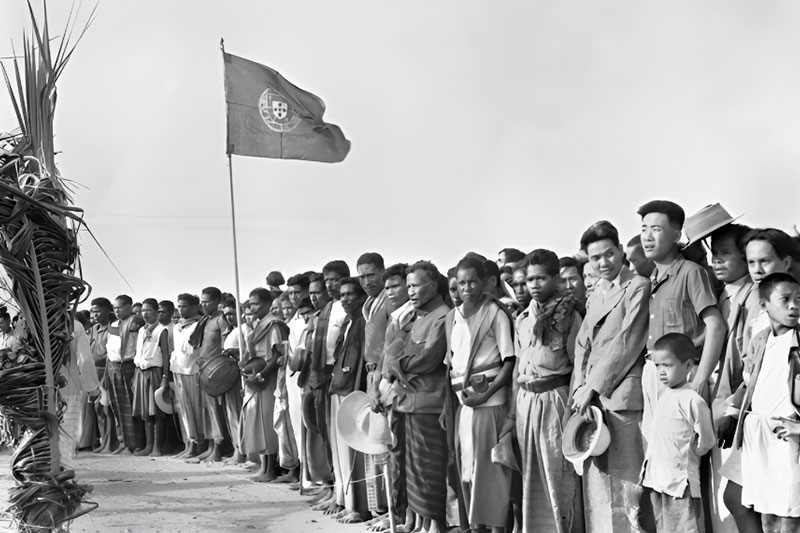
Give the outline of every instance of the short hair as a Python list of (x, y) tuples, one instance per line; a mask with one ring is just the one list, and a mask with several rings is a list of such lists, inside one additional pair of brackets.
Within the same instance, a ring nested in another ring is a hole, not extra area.
[(564, 268), (574, 267), (577, 271), (580, 276), (583, 277), (584, 263), (575, 258), (571, 256), (564, 256), (559, 259), (559, 271)]
[(211, 286), (203, 289), (200, 293), (207, 296), (213, 300), (220, 301), (222, 297), (221, 291), (216, 287)]
[(366, 252), (361, 255), (357, 260), (356, 266), (362, 266), (360, 265), (370, 264), (375, 266), (381, 270), (385, 268), (384, 260), (382, 256), (378, 253), (374, 252)]
[(681, 229), (685, 221), (685, 211), (677, 204), (667, 200), (654, 200), (644, 204), (638, 209), (637, 214), (643, 217), (651, 213), (660, 213), (666, 215), (670, 223), (677, 229)]
[(356, 288), (356, 292), (360, 295), (366, 295), (366, 294), (358, 279), (353, 277), (348, 276), (341, 279), (340, 283), (340, 287), (347, 285), (354, 285)]
[(545, 249), (537, 249), (528, 254), (526, 261), (526, 267), (538, 265), (543, 266), (547, 274), (551, 276), (558, 276), (560, 268), (558, 256), (552, 251)]
[(626, 247), (632, 247), (634, 246), (638, 247), (642, 247), (641, 235), (639, 234), (632, 238), (626, 243)]
[(457, 273), (457, 269), (455, 266), (447, 270), (446, 276), (448, 279), (455, 278)]
[(304, 274), (297, 274), (292, 276), (288, 279), (287, 286), (296, 286), (296, 285), (301, 287), (301, 289), (307, 290), (310, 284), (310, 281), (308, 276)]
[(113, 306), (111, 302), (107, 298), (103, 297), (99, 297), (91, 300), (91, 306), (95, 306), (109, 311), (113, 311)]
[(232, 295), (225, 293), (223, 293), (223, 297), (221, 303), (223, 308), (224, 307), (236, 307), (236, 298)]
[(589, 245), (595, 242), (603, 240), (610, 240), (615, 247), (619, 247), (619, 235), (617, 229), (609, 222), (604, 219), (593, 224), (586, 230), (585, 230), (580, 239), (580, 249), (586, 252)]
[(401, 278), (405, 280), (406, 272), (408, 268), (408, 264), (404, 263), (398, 263), (392, 265), (384, 270), (383, 275), (383, 279), (384, 283), (389, 279), (396, 276)]
[(505, 254), (506, 263), (515, 263), (524, 259), (525, 253), (518, 249), (514, 248), (503, 248), (498, 252), (498, 256), (502, 254)]
[(674, 332), (666, 334), (658, 339), (653, 346), (653, 350), (659, 350), (666, 351), (676, 357), (679, 361), (684, 362), (694, 359), (696, 349), (691, 339), (685, 334)]
[(132, 304), (132, 307), (137, 307), (137, 306), (141, 308), (142, 304), (141, 302), (136, 302)]
[(317, 282), (324, 283), (324, 277), (322, 273), (318, 273), (314, 272), (309, 277), (309, 287), (311, 283)]
[(285, 283), (285, 279), (281, 272), (277, 271), (270, 271), (266, 278), (267, 285), (279, 286)]
[(484, 279), (487, 274), (486, 270), (487, 260), (481, 256), (472, 252), (470, 252), (463, 257), (457, 264), (455, 268), (457, 274), (458, 271), (465, 270), (474, 269), (477, 275), (480, 279)]
[(271, 304), (274, 298), (272, 292), (263, 287), (259, 287), (250, 291), (249, 298), (254, 296), (258, 298), (260, 302), (264, 303)]
[(746, 248), (746, 245), (755, 240), (762, 240), (767, 242), (772, 246), (779, 258), (783, 259), (793, 255), (793, 251), (795, 244), (791, 237), (786, 233), (779, 229), (773, 228), (758, 228), (752, 230), (746, 234), (742, 240), (742, 249)]
[(147, 304), (151, 306), (156, 311), (158, 307), (158, 303), (156, 299), (152, 298), (147, 298), (143, 300), (142, 305)]
[(523, 260), (518, 261), (511, 265), (511, 272), (512, 274), (517, 271), (521, 271), (525, 272), (527, 265), (527, 263), (524, 258)]
[(181, 293), (176, 297), (176, 302), (184, 301), (190, 306), (199, 306), (199, 300), (198, 296), (192, 294), (186, 293)]
[(748, 226), (734, 223), (730, 223), (725, 225), (711, 233), (710, 237), (712, 242), (717, 239), (731, 238), (734, 242), (735, 245), (743, 254), (745, 246), (743, 241), (746, 236), (753, 229)]
[(441, 274), (435, 265), (431, 261), (420, 260), (407, 267), (406, 271), (406, 275), (419, 271), (424, 271), (429, 279), (429, 280), (438, 285)]
[(123, 303), (125, 305), (132, 305), (133, 301), (131, 297), (125, 294), (124, 294), (117, 296), (114, 301), (119, 301)]
[(778, 272), (767, 275), (761, 280), (758, 285), (759, 296), (760, 300), (768, 300), (776, 287), (778, 285), (782, 283), (790, 283), (796, 285), (800, 285), (794, 276), (788, 273)]
[[(85, 328), (89, 327), (91, 324), (91, 319), (90, 314), (88, 310), (80, 310), (76, 312), (75, 317)], [(8, 317), (7, 313), (4, 317)], [(0, 315), (0, 318), (2, 318), (2, 315)]]
[(485, 275), (486, 277), (493, 276), (495, 277), (496, 287), (501, 287), (501, 273), (500, 268), (495, 261), (487, 259), (484, 263)]
[(311, 298), (306, 297), (306, 298), (301, 299), (297, 307), (297, 309), (301, 309), (305, 307), (313, 309), (313, 305), (310, 299)]
[(164, 307), (164, 308), (169, 315), (173, 315), (175, 310), (175, 306), (173, 302), (169, 300), (163, 300), (157, 303), (159, 307)]
[(350, 277), (350, 270), (346, 262), (342, 260), (332, 260), (325, 264), (322, 270), (323, 274), (330, 272), (338, 273), (341, 277)]

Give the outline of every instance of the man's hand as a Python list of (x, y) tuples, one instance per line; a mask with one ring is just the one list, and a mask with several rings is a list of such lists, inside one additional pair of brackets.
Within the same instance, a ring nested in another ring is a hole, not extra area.
[(571, 407), (575, 410), (579, 412), (581, 416), (583, 416), (586, 421), (591, 421), (593, 417), (591, 410), (589, 408), (596, 394), (595, 390), (585, 385), (578, 387), (573, 394)]
[(470, 407), (476, 407), (484, 403), (488, 400), (489, 396), (485, 393), (479, 393), (474, 391), (467, 388), (462, 391), (461, 396), (461, 401), (463, 405)]
[(498, 439), (500, 439), (508, 433), (515, 433), (516, 429), (516, 423), (515, 419), (507, 418), (499, 434)]
[(771, 419), (780, 423), (772, 429), (774, 434), (780, 439), (787, 441), (791, 439), (796, 441), (800, 441), (800, 421), (793, 418), (779, 417), (772, 416)]

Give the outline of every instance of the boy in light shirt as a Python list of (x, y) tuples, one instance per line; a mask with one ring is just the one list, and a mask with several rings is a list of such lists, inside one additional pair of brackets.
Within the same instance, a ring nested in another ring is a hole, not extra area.
[(709, 407), (688, 382), (687, 378), (693, 367), (694, 345), (689, 337), (680, 333), (668, 333), (657, 340), (653, 347), (652, 356), (659, 382), (665, 387), (655, 406), (654, 419), (659, 422), (651, 425), (645, 438), (648, 443), (642, 473), (642, 486), (652, 489), (651, 496), (658, 533), (700, 533), (701, 526), (700, 458), (712, 448), (716, 441), (716, 436)]

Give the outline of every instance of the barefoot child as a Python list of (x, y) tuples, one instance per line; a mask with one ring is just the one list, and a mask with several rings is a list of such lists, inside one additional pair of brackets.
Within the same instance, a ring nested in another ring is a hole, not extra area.
[(800, 285), (789, 273), (771, 273), (759, 282), (760, 301), (769, 318), (770, 328), (755, 335), (751, 341), (745, 360), (743, 394), (735, 442), (742, 450), (742, 504), (760, 513), (764, 533), (800, 530), (800, 426), (796, 401), (798, 394), (796, 379), (800, 360), (798, 355), (800, 306)]
[(137, 456), (153, 455), (158, 456), (162, 455), (162, 447), (164, 435), (164, 414), (155, 404), (155, 392), (162, 383), (164, 362), (169, 363), (166, 355), (170, 353), (167, 328), (157, 320), (158, 302), (149, 297), (142, 303), (142, 314), (145, 324), (138, 332), (136, 355), (133, 362), (136, 366), (133, 383), (133, 416), (141, 418), (145, 425), (145, 447), (133, 453)]
[(686, 380), (693, 367), (694, 345), (689, 336), (679, 333), (668, 333), (655, 342), (652, 355), (657, 376), (664, 389), (655, 405), (653, 421), (659, 421), (648, 427), (649, 434), (645, 435), (648, 445), (642, 470), (642, 486), (652, 489), (651, 498), (656, 519), (658, 533), (668, 533), (672, 532), (693, 533), (701, 531), (700, 482), (700, 458), (712, 448), (716, 440), (710, 410), (706, 403)]

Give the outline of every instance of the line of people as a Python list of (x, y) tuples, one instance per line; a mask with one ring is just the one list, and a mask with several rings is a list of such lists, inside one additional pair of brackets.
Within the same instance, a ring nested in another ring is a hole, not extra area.
[[(496, 262), (470, 252), (445, 274), (429, 261), (388, 266), (377, 252), (359, 256), (354, 277), (344, 260), (329, 261), (319, 272), (298, 273), (285, 282), (273, 272), (266, 288), (253, 289), (242, 306), (213, 286), (171, 301), (143, 300), (139, 318), (128, 296), (92, 300), (90, 345), (105, 392), (94, 401), (97, 424), (95, 450), (160, 456), (170, 439), (170, 418), (159, 406), (173, 389), (183, 458), (238, 463), (257, 458), (256, 482), (283, 481), (315, 494), (314, 506), (345, 523), (368, 521), (373, 530), (387, 529), (389, 502), (403, 531), (437, 532), (446, 530), (551, 532), (687, 531), (800, 532), (800, 285), (800, 242), (779, 229), (748, 229), (716, 203), (687, 218), (678, 204), (658, 199), (640, 207), (641, 233), (625, 243), (607, 220), (590, 225), (579, 239), (580, 253), (560, 259), (553, 251), (503, 249)], [(354, 451), (336, 424), (345, 399), (357, 390), (367, 393), (372, 411), (386, 416), (393, 438), (387, 458)], [(391, 494), (382, 494), (380, 461), (388, 461), (393, 484)], [(609, 442), (601, 451), (590, 448), (603, 427)], [(575, 436), (567, 429), (582, 424), (592, 430)]]

